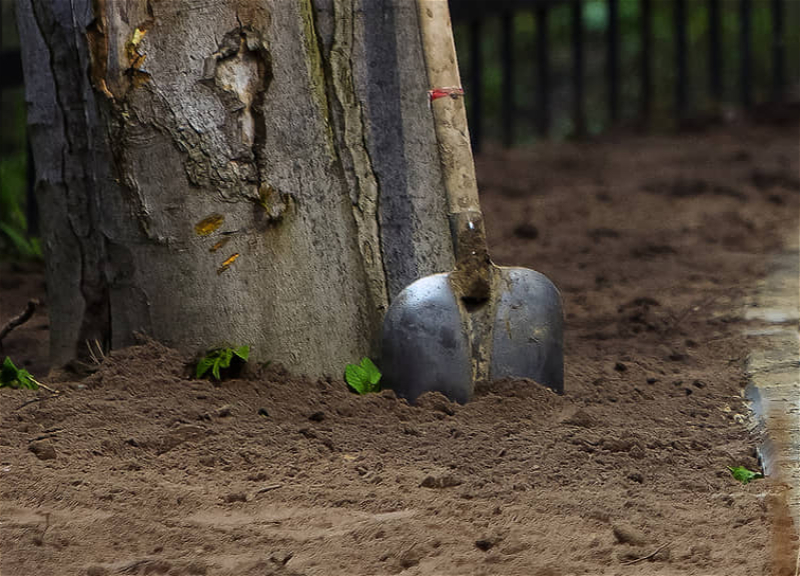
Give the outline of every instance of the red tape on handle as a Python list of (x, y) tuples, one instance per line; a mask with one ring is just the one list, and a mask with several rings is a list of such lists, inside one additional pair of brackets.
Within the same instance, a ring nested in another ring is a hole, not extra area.
[(436, 88), (428, 91), (429, 97), (431, 102), (439, 98), (448, 96), (454, 99), (464, 94), (463, 88), (459, 87), (447, 87), (445, 88)]

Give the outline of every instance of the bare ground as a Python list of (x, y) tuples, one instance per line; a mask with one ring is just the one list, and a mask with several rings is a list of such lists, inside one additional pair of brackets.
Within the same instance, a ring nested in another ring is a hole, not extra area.
[[(743, 486), (731, 477), (726, 466), (757, 468), (757, 439), (748, 433), (741, 391), (746, 382), (742, 309), (770, 254), (782, 251), (782, 238), (797, 229), (800, 198), (797, 128), (736, 127), (674, 137), (608, 137), (592, 143), (569, 143), (510, 153), (488, 152), (477, 163), (492, 251), (498, 263), (532, 267), (547, 274), (563, 291), (566, 313), (566, 394), (560, 397), (530, 381), (483, 383), (475, 400), (461, 407), (431, 393), (413, 407), (388, 392), (362, 397), (349, 393), (339, 375), (318, 379), (289, 375), (279, 366), (251, 367), (245, 377), (217, 385), (187, 378), (187, 359), (153, 342), (111, 353), (87, 378), (56, 369), (45, 382), (64, 391), (60, 396), (24, 405), (35, 393), (0, 390), (0, 571), (1, 575), (210, 574), (622, 574), (793, 574), (796, 544), (781, 505), (782, 486), (768, 478)], [(8, 335), (2, 351), (37, 374), (46, 373), (47, 322), (45, 305), (33, 319)], [(34, 267), (0, 267), (0, 327), (33, 297), (46, 299), (41, 273)]]

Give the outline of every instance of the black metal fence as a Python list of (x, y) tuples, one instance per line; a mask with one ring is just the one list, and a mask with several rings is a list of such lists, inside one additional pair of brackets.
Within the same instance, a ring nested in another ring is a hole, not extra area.
[[(471, 132), (477, 150), (486, 137), (498, 137), (506, 147), (530, 138), (599, 132), (619, 122), (637, 121), (646, 127), (657, 116), (679, 122), (700, 114), (717, 113), (724, 104), (737, 104), (744, 108), (766, 101), (782, 102), (789, 98), (788, 89), (796, 87), (800, 77), (799, 51), (800, 3), (796, 0), (450, 0), (451, 9), (467, 93)], [(18, 49), (0, 48), (0, 90), (21, 85), (23, 77)], [(691, 72), (701, 60), (705, 60), (703, 86), (697, 87), (698, 77)], [(762, 74), (765, 45), (768, 52), (770, 79)], [(663, 93), (672, 92), (672, 107), (664, 110)], [(758, 46), (759, 74), (754, 74), (754, 46)], [(731, 71), (735, 76), (737, 97), (731, 97)], [(664, 91), (664, 82), (655, 82), (664, 75), (672, 88)], [(754, 38), (754, 24), (758, 24), (758, 36)], [(486, 130), (488, 123), (500, 129)]]
[(767, 102), (786, 102), (800, 79), (798, 35), (800, 31), (800, 3), (796, 0), (450, 0), (470, 114), (470, 127), (476, 149), (487, 136), (501, 141), (506, 147), (535, 138), (583, 134), (600, 131), (622, 122), (648, 127), (674, 125), (695, 118), (719, 116), (727, 107), (745, 109)]

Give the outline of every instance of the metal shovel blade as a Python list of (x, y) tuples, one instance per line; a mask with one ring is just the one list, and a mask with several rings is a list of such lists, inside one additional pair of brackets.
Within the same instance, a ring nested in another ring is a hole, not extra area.
[(449, 13), (448, 3), (441, 0), (418, 0), (419, 21), (430, 89), (428, 93), (438, 147), (456, 266), (452, 272), (424, 277), (408, 286), (394, 299), (384, 319), (381, 362), (384, 384), (412, 402), (425, 392), (438, 391), (455, 401), (465, 403), (473, 396), (474, 381), (508, 376), (531, 379), (563, 393), (563, 313), (558, 289), (544, 276), (527, 268), (494, 267), (489, 256), (481, 211)]
[(547, 277), (530, 269), (492, 266), (493, 286), (490, 300), (474, 307), (461, 301), (454, 291), (449, 274), (438, 274), (422, 278), (405, 288), (391, 304), (384, 320), (382, 336), (382, 365), (384, 385), (411, 402), (426, 391), (438, 391), (454, 401), (465, 403), (472, 397), (474, 382), (482, 378), (495, 379), (508, 376), (531, 379), (559, 393), (563, 393), (563, 313), (559, 291)]

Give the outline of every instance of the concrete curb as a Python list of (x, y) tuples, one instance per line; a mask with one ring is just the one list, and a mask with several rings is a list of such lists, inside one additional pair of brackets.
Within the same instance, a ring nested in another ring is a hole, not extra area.
[(745, 392), (754, 414), (754, 425), (763, 435), (761, 452), (765, 474), (787, 485), (786, 502), (789, 514), (793, 520), (796, 533), (800, 524), (800, 255), (797, 238), (791, 238), (786, 252), (773, 258), (769, 275), (760, 282), (753, 300), (745, 309), (744, 316), (748, 323), (744, 333), (752, 343), (747, 361), (747, 370), (750, 382)]

